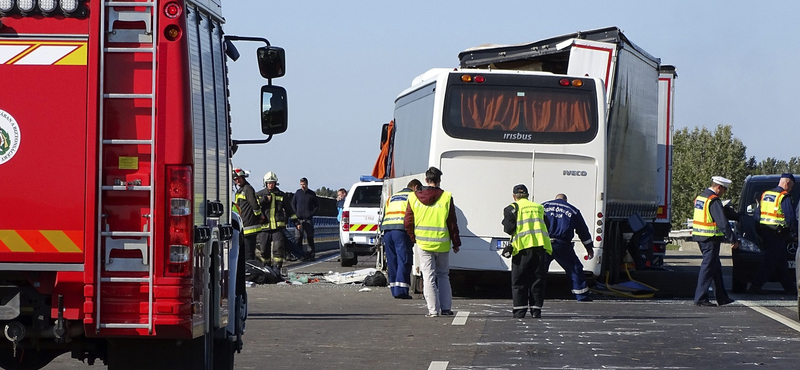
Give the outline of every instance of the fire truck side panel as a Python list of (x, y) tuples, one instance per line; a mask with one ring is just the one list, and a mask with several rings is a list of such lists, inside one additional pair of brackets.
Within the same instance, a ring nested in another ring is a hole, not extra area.
[[(5, 28), (0, 35), (0, 70), (5, 88), (0, 89), (0, 187), (2, 191), (5, 211), (0, 213), (0, 270), (18, 270), (14, 263), (40, 263), (43, 269), (55, 269), (54, 264), (84, 263), (85, 219), (81, 216), (86, 213), (86, 179), (84, 174), (87, 164), (86, 154), (88, 150), (87, 133), (87, 40), (85, 23), (79, 23), (69, 31), (81, 33), (72, 37), (37, 34), (30, 34), (20, 37), (7, 37), (6, 28), (14, 29), (14, 19), (4, 19)], [(55, 84), (73, 87), (69, 90), (53, 88)]]

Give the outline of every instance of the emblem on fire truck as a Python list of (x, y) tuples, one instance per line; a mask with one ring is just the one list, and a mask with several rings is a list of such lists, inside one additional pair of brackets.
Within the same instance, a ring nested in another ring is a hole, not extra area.
[(20, 142), (20, 132), (19, 127), (15, 119), (10, 114), (3, 110), (0, 110), (0, 165), (1, 165), (10, 160), (15, 155), (19, 148)]

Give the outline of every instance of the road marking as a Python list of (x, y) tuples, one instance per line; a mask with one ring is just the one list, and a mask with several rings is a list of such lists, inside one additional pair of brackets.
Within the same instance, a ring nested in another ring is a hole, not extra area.
[(800, 332), (800, 324), (786, 317), (771, 310), (753, 303), (753, 302), (741, 300), (736, 301), (772, 319), (781, 323), (790, 328)]
[(470, 313), (469, 311), (458, 311), (451, 325), (465, 325), (466, 322)]
[(428, 369), (429, 370), (446, 370), (448, 366), (449, 362), (450, 361), (432, 361)]

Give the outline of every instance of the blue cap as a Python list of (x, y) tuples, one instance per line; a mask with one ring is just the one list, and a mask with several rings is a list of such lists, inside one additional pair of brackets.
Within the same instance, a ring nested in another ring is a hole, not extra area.
[(794, 181), (794, 177), (793, 174), (789, 173), (783, 173), (781, 176), (781, 178), (787, 178), (792, 180), (793, 181)]
[(513, 194), (522, 194), (526, 195), (528, 194), (528, 190), (526, 186), (523, 184), (519, 184), (513, 187)]

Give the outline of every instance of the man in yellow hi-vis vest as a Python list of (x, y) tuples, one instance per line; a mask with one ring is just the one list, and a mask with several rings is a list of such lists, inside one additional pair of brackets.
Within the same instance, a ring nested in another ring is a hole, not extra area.
[(694, 201), (693, 227), (692, 236), (697, 243), (702, 253), (703, 257), (699, 272), (694, 300), (695, 306), (716, 306), (708, 300), (708, 290), (712, 282), (714, 283), (714, 295), (719, 306), (734, 302), (729, 297), (723, 285), (721, 263), (719, 257), (721, 241), (724, 239), (733, 243), (733, 248), (738, 247), (738, 241), (734, 241), (735, 237), (724, 211), (720, 197), (725, 194), (733, 181), (723, 177), (714, 176), (710, 187), (704, 190)]
[(452, 246), (453, 253), (458, 253), (461, 243), (452, 194), (439, 188), (442, 173), (437, 167), (431, 167), (426, 171), (425, 178), (427, 186), (409, 195), (407, 207), (404, 218), (404, 224), (411, 241), (417, 244), (420, 249), (420, 269), (423, 275), (424, 291), (428, 312), (427, 317), (437, 317), (441, 315), (453, 315), (452, 306), (452, 294), (449, 276), (449, 253)]
[(782, 173), (778, 186), (762, 193), (759, 204), (760, 211), (756, 218), (759, 223), (758, 232), (763, 240), (762, 247), (765, 255), (748, 289), (749, 293), (762, 294), (766, 293), (761, 287), (769, 279), (773, 272), (777, 272), (778, 278), (786, 294), (796, 294), (794, 275), (789, 273), (787, 243), (797, 236), (797, 220), (790, 193), (794, 184), (794, 175), (790, 173)]
[(548, 234), (548, 221), (542, 205), (528, 200), (529, 195), (527, 187), (522, 184), (514, 186), (512, 193), (514, 202), (503, 210), (504, 217), (502, 223), (505, 232), (512, 236), (509, 245), (504, 248), (502, 255), (507, 258), (511, 258), (511, 274), (513, 309), (513, 317), (518, 318), (524, 318), (529, 308), (533, 318), (540, 318), (544, 300), (544, 289), (547, 264), (545, 259), (547, 255), (552, 254), (551, 241)]
[(393, 297), (399, 299), (413, 299), (409, 293), (411, 272), (413, 259), (413, 246), (404, 226), (405, 211), (408, 207), (408, 197), (423, 186), (418, 179), (413, 179), (408, 183), (407, 187), (394, 194), (390, 197), (384, 210), (384, 217), (381, 224), (383, 235), (384, 250), (386, 255), (389, 284)]

